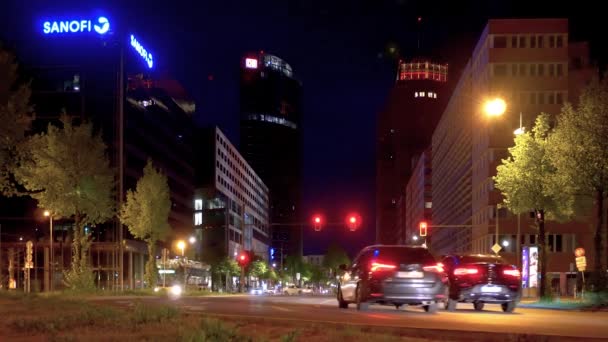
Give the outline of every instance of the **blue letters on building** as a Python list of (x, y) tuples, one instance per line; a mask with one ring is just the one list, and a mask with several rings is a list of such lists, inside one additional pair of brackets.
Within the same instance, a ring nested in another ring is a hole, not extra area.
[(102, 16), (94, 20), (87, 19), (47, 21), (43, 22), (43, 34), (62, 34), (85, 33), (89, 33), (93, 31), (101, 35), (107, 33), (110, 29), (110, 24), (108, 19)]

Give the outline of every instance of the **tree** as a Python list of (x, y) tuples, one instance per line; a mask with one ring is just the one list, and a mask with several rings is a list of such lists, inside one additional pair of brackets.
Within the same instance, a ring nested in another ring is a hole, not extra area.
[(576, 106), (568, 104), (562, 108), (552, 140), (551, 148), (553, 161), (567, 182), (574, 185), (579, 193), (587, 194), (593, 197), (596, 210), (594, 242), (595, 257), (594, 270), (594, 283), (598, 291), (606, 286), (605, 272), (606, 268), (605, 260), (602, 256), (605, 245), (603, 238), (607, 228), (603, 228), (605, 200), (608, 195), (608, 76), (601, 81), (595, 79), (584, 89)]
[(541, 279), (539, 293), (541, 297), (546, 297), (546, 278), (547, 260), (545, 220), (563, 220), (573, 214), (573, 202), (572, 191), (564, 184), (556, 191), (560, 179), (556, 172), (556, 168), (548, 154), (548, 149), (550, 130), (550, 116), (543, 113), (537, 117), (534, 128), (529, 132), (516, 136), (514, 147), (509, 148), (509, 157), (502, 160), (502, 164), (497, 167), (497, 174), (494, 178), (497, 187), (502, 193), (506, 207), (512, 212), (516, 214), (527, 212), (533, 209), (536, 214), (536, 223), (539, 233), (538, 243), (541, 251), (539, 258), (540, 267), (539, 272)]
[(119, 216), (121, 223), (128, 227), (129, 230), (134, 237), (145, 241), (148, 247), (148, 251), (149, 257), (145, 267), (145, 281), (151, 286), (156, 285), (157, 275), (157, 270), (155, 256), (155, 246), (157, 241), (164, 241), (169, 233), (170, 227), (168, 220), (171, 208), (170, 192), (167, 177), (153, 166), (152, 160), (149, 159), (143, 171), (143, 176), (138, 180), (135, 191), (131, 190), (127, 192), (126, 200), (121, 209)]
[(213, 264), (211, 269), (212, 273), (216, 279), (221, 279), (224, 274), (226, 277), (226, 290), (228, 290), (228, 277), (240, 275), (241, 270), (239, 265), (238, 265), (237, 261), (230, 257), (226, 257), (214, 264)]
[(318, 286), (327, 282), (327, 273), (325, 269), (324, 268), (317, 265), (310, 265), (310, 270), (311, 272), (310, 277), (310, 281)]
[(84, 123), (79, 126), (74, 126), (66, 115), (61, 117), (62, 128), (52, 125), (48, 126), (47, 132), (31, 136), (19, 146), (18, 166), (14, 170), (16, 179), (38, 202), (38, 206), (49, 210), (54, 217), (62, 217), (74, 220), (72, 248), (72, 266), (65, 274), (65, 281), (68, 286), (75, 289), (89, 289), (94, 287), (94, 281), (88, 258), (88, 251), (90, 244), (90, 235), (84, 230), (85, 225), (105, 222), (114, 215), (114, 174), (109, 165), (105, 144), (99, 134), (93, 134), (93, 126), (89, 123)]
[(276, 282), (278, 280), (278, 276), (274, 269), (275, 268), (268, 268), (266, 272), (261, 276), (261, 279), (264, 279), (272, 282)]
[(297, 280), (297, 273), (300, 273), (300, 277), (301, 277), (304, 270), (304, 263), (301, 257), (294, 255), (290, 255), (285, 258), (284, 267), (287, 268), (286, 274), (287, 274), (291, 277), (291, 281), (295, 283)]
[(0, 45), (0, 160), (0, 194), (10, 195), (15, 193), (15, 186), (14, 181), (11, 177), (11, 168), (14, 167), (16, 152), (15, 148), (24, 137), (24, 133), (27, 129), (31, 121), (31, 116), (32, 108), (29, 103), (31, 92), (29, 83), (19, 82), (17, 72), (18, 66), (14, 61), (14, 57), (10, 52), (3, 50)]
[(248, 268), (249, 274), (250, 276), (260, 278), (268, 271), (268, 266), (264, 260), (254, 260), (249, 266), (249, 270)]
[(326, 254), (323, 260), (323, 266), (327, 268), (330, 272), (332, 276), (334, 276), (339, 266), (343, 264), (349, 264), (350, 260), (345, 250), (340, 246), (336, 244), (330, 245)]

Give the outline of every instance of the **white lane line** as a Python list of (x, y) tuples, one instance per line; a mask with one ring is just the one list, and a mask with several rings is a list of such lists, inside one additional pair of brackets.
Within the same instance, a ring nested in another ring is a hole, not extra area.
[(293, 310), (277, 306), (273, 305), (269, 306), (272, 307), (272, 308), (280, 311), (289, 312), (293, 311)]
[(329, 300), (325, 300), (319, 303), (319, 305), (326, 305), (326, 303), (330, 303), (334, 304), (338, 301), (335, 299), (327, 299)]

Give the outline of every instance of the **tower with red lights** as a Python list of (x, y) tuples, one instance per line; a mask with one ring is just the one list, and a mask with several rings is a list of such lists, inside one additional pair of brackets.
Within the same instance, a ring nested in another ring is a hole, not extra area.
[(406, 227), (405, 188), (418, 158), (431, 143), (431, 138), (449, 96), (447, 93), (448, 65), (429, 58), (415, 58), (410, 60), (399, 60), (396, 81), (385, 106), (378, 116), (376, 151), (376, 242), (383, 243), (406, 242), (406, 230), (417, 229), (417, 227)]

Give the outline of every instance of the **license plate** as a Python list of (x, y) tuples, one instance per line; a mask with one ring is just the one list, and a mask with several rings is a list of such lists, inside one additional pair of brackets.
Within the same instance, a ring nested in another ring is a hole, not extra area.
[(501, 287), (493, 286), (483, 286), (481, 289), (482, 292), (491, 293), (496, 293), (501, 292)]
[(399, 271), (401, 272), (397, 272), (397, 277), (402, 278), (421, 278), (424, 276), (423, 272), (417, 271), (403, 272)]

